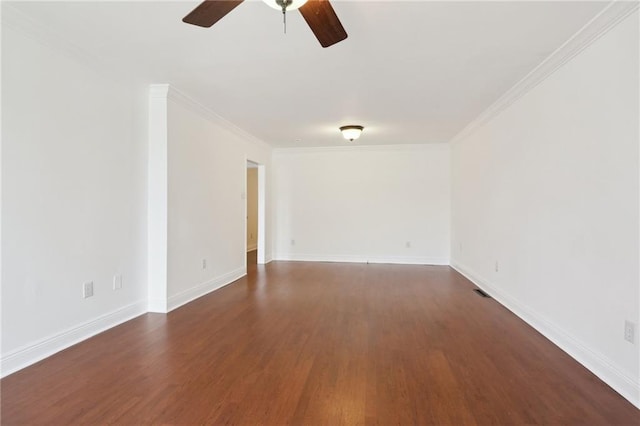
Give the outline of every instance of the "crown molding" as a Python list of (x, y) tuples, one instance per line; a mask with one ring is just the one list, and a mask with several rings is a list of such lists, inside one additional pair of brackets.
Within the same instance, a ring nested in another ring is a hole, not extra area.
[(422, 144), (409, 144), (387, 145), (358, 145), (338, 146), (316, 147), (283, 147), (273, 148), (273, 156), (297, 154), (311, 154), (335, 152), (360, 152), (367, 151), (371, 152), (376, 151), (380, 152), (399, 151), (419, 151), (448, 150), (450, 146), (446, 143), (426, 143)]
[(169, 90), (170, 86), (167, 84), (152, 84), (150, 85), (149, 86), (149, 97), (153, 99), (166, 99), (168, 98)]
[[(124, 69), (115, 69), (111, 68), (90, 52), (78, 46), (52, 29), (34, 20), (15, 7), (6, 2), (2, 2), (1, 26), (14, 30), (51, 49), (75, 60), (109, 78), (113, 81), (134, 83), (135, 76), (128, 75)], [(149, 96), (156, 99), (161, 98), (166, 98), (177, 102), (194, 112), (228, 130), (248, 142), (268, 150), (273, 149), (270, 145), (225, 119), (218, 114), (169, 84), (150, 84)]]
[(54, 51), (74, 60), (106, 77), (113, 82), (128, 83), (134, 83), (134, 77), (128, 73), (126, 69), (122, 68), (115, 68), (110, 66), (89, 51), (77, 45), (54, 29), (36, 21), (9, 3), (5, 1), (0, 0), (2, 11), (0, 20), (2, 28), (7, 28), (13, 30)]
[[(166, 98), (172, 100), (193, 112), (196, 113), (207, 120), (216, 124), (231, 132), (245, 141), (264, 149), (271, 150), (273, 147), (257, 137), (249, 133), (202, 104), (180, 90), (169, 84), (155, 84), (150, 87), (157, 87), (158, 92), (157, 95), (162, 97), (161, 91), (166, 89)], [(152, 96), (157, 94), (155, 92)]]
[(545, 80), (577, 55), (638, 9), (640, 2), (634, 1), (614, 0), (557, 49), (553, 52), (536, 67), (492, 104), (451, 139), (449, 143), (454, 144), (465, 139), (485, 124), (497, 116), (504, 110)]

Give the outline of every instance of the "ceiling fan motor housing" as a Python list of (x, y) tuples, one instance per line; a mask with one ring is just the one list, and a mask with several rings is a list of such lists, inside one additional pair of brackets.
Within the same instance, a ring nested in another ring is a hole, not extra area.
[(284, 13), (288, 7), (292, 4), (293, 0), (276, 0), (276, 2), (282, 9)]

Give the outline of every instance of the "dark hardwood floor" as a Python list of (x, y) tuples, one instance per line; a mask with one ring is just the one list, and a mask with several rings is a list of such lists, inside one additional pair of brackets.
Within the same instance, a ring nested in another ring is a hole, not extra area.
[(248, 267), (255, 266), (257, 263), (257, 250), (253, 250), (248, 252), (247, 253), (247, 265)]
[(2, 380), (2, 424), (170, 424), (307, 425), (374, 424), (581, 425), (640, 424), (640, 412), (575, 361), (493, 300), (481, 298), (473, 290), (473, 285), (449, 267), (278, 262), (263, 266), (249, 265), (251, 275), (168, 314), (147, 314), (66, 350)]

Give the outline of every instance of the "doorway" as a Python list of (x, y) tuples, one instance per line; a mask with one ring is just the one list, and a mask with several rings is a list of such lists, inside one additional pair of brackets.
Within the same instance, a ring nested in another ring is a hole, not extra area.
[(245, 210), (246, 228), (245, 234), (246, 248), (246, 265), (248, 266), (265, 263), (265, 237), (264, 226), (265, 222), (264, 179), (265, 175), (264, 170), (264, 165), (248, 160), (246, 162), (246, 186), (245, 190), (246, 198), (246, 206)]

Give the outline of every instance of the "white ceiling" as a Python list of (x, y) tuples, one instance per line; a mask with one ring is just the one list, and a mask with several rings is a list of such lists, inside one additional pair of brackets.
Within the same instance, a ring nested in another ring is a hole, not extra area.
[(366, 128), (358, 144), (428, 143), (446, 142), (605, 7), (605, 2), (458, 2), (344, 1), (332, 0), (333, 5), (349, 35), (347, 40), (325, 50), (321, 47), (297, 10), (289, 14), (287, 35), (283, 34), (281, 14), (259, 1), (246, 1), (210, 29), (205, 29), (185, 24), (180, 21), (199, 2), (28, 2), (11, 4), (22, 12), (98, 58), (108, 67), (117, 68), (146, 83), (170, 83), (246, 131), (275, 146), (330, 146), (347, 144), (336, 129), (343, 124), (361, 124)]

